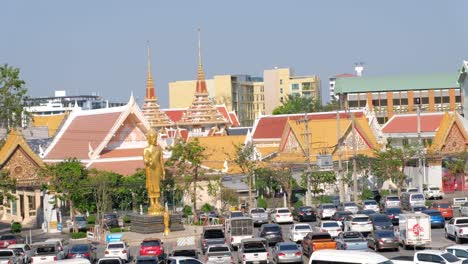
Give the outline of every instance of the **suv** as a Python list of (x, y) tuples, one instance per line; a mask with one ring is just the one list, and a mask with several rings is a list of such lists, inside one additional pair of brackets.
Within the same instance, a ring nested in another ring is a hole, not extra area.
[(265, 240), (270, 244), (275, 244), (278, 242), (282, 242), (283, 240), (281, 227), (277, 224), (265, 224), (260, 227), (259, 233), (259, 237), (267, 239)]
[(163, 243), (160, 239), (156, 238), (146, 238), (148, 239), (144, 239), (140, 245), (139, 254), (141, 256), (153, 255), (160, 256), (165, 253), (164, 252)]
[(440, 189), (439, 187), (435, 186), (430, 186), (423, 189), (423, 191), (424, 195), (426, 199), (442, 199), (444, 194)]
[(202, 232), (200, 241), (203, 254), (205, 254), (207, 248), (211, 245), (219, 244), (223, 244), (226, 242), (225, 239), (225, 234), (224, 234), (222, 225), (218, 226), (209, 226), (203, 227), (203, 232)]
[(386, 195), (381, 201), (381, 207), (382, 209), (386, 208), (395, 207), (400, 207), (400, 200), (398, 196), (396, 195)]
[(118, 218), (117, 214), (113, 213), (107, 213), (103, 215), (103, 220), (102, 218), (103, 224), (104, 224), (108, 226), (110, 228), (119, 227)]
[(358, 215), (351, 215), (347, 216), (344, 222), (344, 228), (342, 228), (346, 231), (355, 231), (363, 233), (369, 233), (373, 231), (373, 227), (368, 215), (362, 215), (356, 214)]
[(79, 231), (87, 231), (87, 221), (85, 216), (81, 215), (77, 215), (73, 217), (73, 228)]
[[(129, 249), (125, 242), (109, 242), (105, 250), (104, 257), (118, 257), (124, 261), (125, 262), (129, 262), (130, 258), (130, 256)], [(141, 256), (141, 252), (140, 250), (140, 254)]]

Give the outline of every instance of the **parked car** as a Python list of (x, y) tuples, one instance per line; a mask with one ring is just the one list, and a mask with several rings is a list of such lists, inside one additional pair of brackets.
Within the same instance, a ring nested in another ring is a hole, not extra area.
[[(461, 205), (459, 209), (460, 211), (461, 216), (467, 216), (468, 218), (468, 203), (463, 203), (465, 204)], [(454, 208), (452, 204), (452, 209)]]
[(181, 256), (194, 258), (196, 259), (200, 259), (199, 253), (197, 249), (195, 248), (189, 247), (191, 248), (177, 248), (172, 251), (171, 256), (176, 256), (174, 257)]
[(441, 213), (437, 210), (432, 209), (428, 209), (421, 212), (428, 215), (429, 214), (431, 227), (436, 227), (443, 228), (445, 225), (445, 220)]
[(433, 204), (432, 202), (431, 208), (432, 208), (439, 211), (445, 219), (449, 219), (453, 218), (453, 210), (451, 205), (447, 202), (434, 202)]
[[(117, 257), (121, 258), (124, 262), (129, 262), (130, 258), (130, 254), (129, 249), (126, 243), (124, 242), (109, 242), (106, 248), (104, 253), (104, 257)], [(142, 252), (140, 247), (140, 255), (144, 255), (146, 254), (141, 254)]]
[(340, 250), (365, 250), (368, 248), (368, 244), (366, 240), (360, 232), (350, 231), (346, 231), (348, 232), (341, 232), (335, 240), (336, 242), (336, 248)]
[(422, 213), (422, 211), (427, 210), (427, 207), (425, 206), (413, 206), (415, 207), (411, 207), (409, 211), (412, 213)]
[(455, 217), (446, 223), (445, 228), (445, 234), (446, 238), (452, 237), (454, 238), (456, 243), (459, 244), (463, 242), (463, 240), (468, 238), (468, 217)]
[(317, 213), (318, 217), (322, 219), (329, 218), (337, 211), (337, 209), (334, 204), (330, 203), (325, 203), (318, 206)]
[(214, 226), (207, 226), (203, 227), (203, 228), (200, 241), (201, 247), (203, 254), (205, 253), (207, 248), (211, 245), (218, 244), (224, 244), (225, 240), (225, 236), (224, 232), (223, 227), (222, 225), (216, 225)]
[(291, 213), (289, 209), (287, 208), (277, 208), (273, 214), (272, 217), (272, 221), (276, 223), (291, 223), (293, 222), (293, 218)]
[(23, 264), (26, 264), (31, 262), (31, 258), (34, 252), (33, 251), (31, 247), (27, 244), (12, 244), (7, 247), (8, 249), (12, 249), (20, 253), (21, 256), (20, 257), (22, 261)]
[(380, 207), (383, 209), (385, 208), (400, 207), (400, 200), (398, 196), (396, 195), (386, 195), (388, 196), (384, 196), (380, 203)]
[(86, 216), (82, 215), (77, 215), (73, 217), (73, 228), (79, 231), (86, 231), (88, 230)]
[(346, 231), (355, 231), (360, 232), (364, 234), (367, 234), (373, 231), (373, 227), (372, 223), (367, 215), (351, 215), (347, 216), (344, 222), (344, 226), (343, 230)]
[(252, 208), (249, 213), (251, 218), (252, 218), (254, 225), (261, 225), (265, 223), (268, 223), (269, 219), (269, 216), (265, 209), (261, 208)]
[(439, 187), (435, 186), (429, 186), (423, 189), (423, 191), (424, 195), (426, 199), (443, 199), (444, 194), (440, 189)]
[[(343, 228), (343, 223), (346, 217), (353, 214), (352, 212), (348, 211), (336, 211), (330, 218), (330, 220), (337, 221)], [(373, 213), (375, 213), (374, 211)]]
[(166, 264), (204, 264), (201, 261), (193, 258), (187, 257), (169, 257), (166, 262)]
[(283, 240), (281, 227), (277, 224), (265, 224), (260, 227), (259, 233), (259, 237), (266, 239), (267, 243), (269, 244), (273, 244), (284, 241)]
[(308, 234), (307, 234), (302, 241), (301, 244), (303, 250), (303, 254), (307, 256), (311, 256), (312, 253), (318, 250), (327, 249), (336, 249), (336, 243), (328, 232), (312, 232)]
[(401, 189), (401, 193), (409, 192), (412, 193), (416, 193), (418, 192), (418, 188), (410, 187), (408, 188), (403, 188)]
[(342, 229), (338, 223), (339, 222), (328, 220), (324, 221), (319, 222), (315, 228), (317, 232), (326, 232), (330, 234), (332, 238), (333, 237), (337, 237), (340, 232), (342, 232)]
[(6, 248), (10, 245), (15, 244), (20, 244), (25, 242), (25, 239), (19, 235), (11, 234), (0, 235), (0, 248)]
[(362, 209), (367, 210), (372, 210), (377, 213), (379, 213), (380, 210), (378, 205), (376, 201), (374, 200), (364, 200), (362, 204), (363, 204)]
[(61, 259), (65, 259), (68, 253), (69, 249), (69, 244), (68, 240), (61, 238), (50, 238), (45, 240), (46, 243), (53, 243), (57, 244), (59, 250), (61, 255)]
[(445, 251), (451, 253), (457, 257), (461, 259), (468, 259), (468, 245), (451, 245), (445, 249)]
[(308, 221), (316, 221), (316, 213), (312, 207), (310, 206), (302, 206), (298, 208), (296, 208), (293, 212), (293, 218), (299, 222)]
[(391, 220), (384, 214), (372, 214), (374, 215), (370, 215), (369, 218), (372, 223), (373, 230), (393, 230), (393, 225)]
[(159, 238), (146, 238), (141, 242), (139, 250), (139, 255), (142, 256), (152, 255), (159, 256), (165, 254), (164, 250), (163, 243)]
[(117, 257), (103, 257), (98, 259), (96, 264), (123, 264), (124, 262), (121, 258)]
[(91, 263), (95, 262), (97, 258), (96, 249), (95, 247), (89, 244), (75, 244), (73, 245), (72, 245), (68, 252), (67, 257), (67, 258), (71, 259), (72, 258), (84, 258), (89, 259)]
[(312, 229), (310, 225), (308, 224), (294, 224), (292, 225), (291, 225), (289, 233), (290, 234), (289, 239), (294, 242), (298, 242), (302, 240), (309, 232), (312, 232)]
[(356, 214), (361, 214), (368, 215), (368, 216), (372, 214), (373, 214), (377, 213), (373, 210), (358, 210)]
[(208, 264), (231, 263), (234, 263), (234, 259), (231, 250), (229, 246), (224, 244), (219, 244), (221, 245), (212, 245), (207, 248), (206, 253), (205, 263)]
[(400, 250), (399, 249), (399, 242), (394, 233), (393, 230), (376, 230), (370, 234), (367, 238), (368, 242), (368, 247), (373, 248), (376, 252), (381, 250), (384, 249), (392, 249), (396, 251)]
[(389, 207), (385, 209), (383, 209), (385, 210), (381, 213), (387, 215), (388, 218), (391, 219), (392, 224), (394, 225), (398, 225), (399, 221), (399, 216), (402, 212), (400, 208), (393, 207)]
[(31, 258), (31, 262), (35, 264), (39, 263), (43, 263), (52, 262), (59, 260), (64, 259), (63, 250), (59, 249), (59, 245), (56, 243), (52, 243), (43, 242), (39, 243), (34, 243), (32, 246), (34, 253), (32, 257)]
[(272, 254), (274, 263), (302, 263), (302, 253), (300, 248), (296, 243), (290, 242), (283, 242), (276, 244), (276, 245), (272, 250)]
[(242, 240), (238, 250), (238, 260), (242, 263), (256, 263), (267, 264), (268, 260), (269, 253), (266, 245), (267, 241), (262, 238), (252, 238), (250, 239), (244, 239)]
[(342, 202), (338, 208), (338, 210), (343, 211), (349, 211), (353, 213), (354, 215), (359, 209), (359, 208), (355, 202), (344, 202), (343, 204)]
[(118, 218), (118, 217), (116, 213), (105, 213), (102, 218), (102, 220), (103, 224), (110, 228), (119, 227)]
[(22, 264), (21, 259), (17, 253), (14, 249), (0, 249), (0, 264)]
[(135, 264), (158, 264), (160, 263), (160, 259), (156, 256), (137, 256), (135, 260)]

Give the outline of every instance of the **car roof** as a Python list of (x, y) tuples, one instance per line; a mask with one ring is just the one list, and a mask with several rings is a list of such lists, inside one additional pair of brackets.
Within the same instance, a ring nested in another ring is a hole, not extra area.
[(431, 209), (427, 209), (422, 211), (424, 213), (428, 213), (435, 212), (439, 213), (439, 210)]
[(310, 225), (306, 223), (297, 223), (292, 225), (295, 227), (296, 226), (309, 226), (310, 228)]
[(242, 238), (241, 243), (252, 242), (266, 242), (266, 239), (264, 238), (245, 238), (247, 239), (243, 239)]
[(114, 241), (112, 242), (108, 242), (108, 245), (115, 244), (125, 244), (125, 242), (123, 241)]
[(213, 245), (209, 245), (208, 248), (213, 247), (229, 247), (229, 245), (225, 244), (211, 244)]
[(143, 242), (152, 241), (161, 241), (161, 239), (157, 238), (145, 238), (144, 240), (143, 238)]
[(176, 260), (191, 260), (195, 259), (193, 257), (177, 256), (172, 256), (167, 259)]
[(449, 249), (449, 248), (453, 249), (457, 249), (468, 250), (468, 245), (451, 245), (449, 246), (445, 249)]
[(337, 221), (329, 220), (324, 220), (326, 221), (321, 221), (321, 223), (337, 223)]
[(356, 214), (351, 216), (353, 217), (351, 218), (365, 217), (370, 217), (368, 215), (362, 214)]
[(21, 248), (27, 245), (28, 244), (12, 244), (7, 247), (8, 248)]
[(274, 223), (267, 223), (269, 224), (264, 224), (260, 227), (274, 227), (278, 226), (279, 228), (279, 225)]
[(282, 207), (280, 208), (276, 208), (276, 210), (286, 210), (284, 209), (288, 210), (290, 209), (286, 207)]
[(288, 241), (284, 242), (279, 242), (276, 244), (281, 246), (282, 245), (294, 245), (298, 246), (297, 243)]

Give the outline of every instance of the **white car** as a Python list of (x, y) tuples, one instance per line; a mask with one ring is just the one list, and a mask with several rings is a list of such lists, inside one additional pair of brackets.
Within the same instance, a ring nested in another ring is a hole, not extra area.
[(31, 262), (31, 258), (33, 254), (33, 250), (31, 248), (28, 244), (12, 244), (7, 247), (8, 249), (12, 249), (20, 253), (20, 257), (22, 261), (22, 263), (26, 264)]
[(170, 264), (202, 264), (204, 263), (196, 259), (189, 257), (169, 257), (165, 263)]
[(312, 232), (312, 229), (310, 225), (308, 224), (295, 224), (290, 226), (290, 233), (289, 238), (291, 241), (296, 242), (303, 240), (304, 237), (310, 232)]
[(363, 233), (369, 233), (373, 231), (373, 227), (372, 223), (369, 218), (369, 216), (362, 214), (358, 214), (356, 215), (350, 215), (345, 218), (344, 223), (344, 230), (347, 231), (355, 231)]
[(445, 249), (445, 251), (451, 253), (457, 257), (463, 259), (468, 259), (468, 245), (451, 245)]
[(342, 231), (342, 229), (337, 221), (333, 221), (329, 220), (331, 221), (321, 221), (315, 228), (317, 232), (327, 232), (331, 235), (330, 236), (334, 238), (338, 236)]
[(343, 211), (349, 211), (355, 214), (359, 211), (359, 208), (356, 203), (352, 202), (344, 202), (338, 207)]
[(363, 210), (372, 210), (376, 212), (377, 213), (379, 213), (379, 207), (376, 201), (374, 200), (364, 200), (363, 203)]
[(329, 218), (335, 214), (336, 210), (336, 208), (334, 204), (330, 203), (326, 203), (326, 204), (320, 204), (317, 210), (317, 214), (321, 219), (328, 218)]
[(444, 194), (440, 189), (439, 187), (435, 186), (429, 186), (428, 188), (424, 188), (423, 191), (424, 195), (426, 199), (442, 199), (444, 195)]
[(272, 215), (272, 221), (276, 223), (292, 223), (293, 221), (293, 219), (292, 214), (288, 208), (276, 208)]
[(109, 242), (105, 250), (104, 257), (120, 257), (123, 261), (128, 262), (130, 258), (129, 249), (125, 242)]

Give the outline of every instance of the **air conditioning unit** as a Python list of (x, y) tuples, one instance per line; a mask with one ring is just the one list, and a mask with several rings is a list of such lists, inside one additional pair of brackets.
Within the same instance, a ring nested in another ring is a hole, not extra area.
[(319, 169), (324, 170), (328, 170), (333, 169), (333, 162), (332, 155), (328, 154), (326, 155), (317, 155), (316, 163)]

